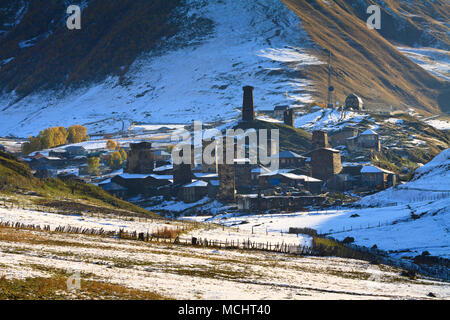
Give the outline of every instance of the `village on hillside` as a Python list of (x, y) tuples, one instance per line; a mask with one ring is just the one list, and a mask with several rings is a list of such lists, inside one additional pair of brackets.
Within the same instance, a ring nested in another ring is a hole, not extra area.
[[(220, 213), (245, 212), (254, 214), (296, 212), (312, 208), (321, 209), (351, 204), (363, 196), (393, 187), (409, 179), (415, 169), (424, 164), (413, 161), (390, 163), (385, 154), (405, 154), (414, 148), (411, 143), (425, 144), (410, 134), (406, 134), (412, 141), (401, 143), (401, 138), (394, 142), (395, 136), (387, 136), (376, 133), (381, 126), (375, 122), (370, 122), (372, 116), (364, 109), (362, 99), (354, 94), (349, 95), (343, 106), (337, 108), (332, 105), (327, 108), (315, 106), (306, 114), (297, 108), (286, 106), (275, 106), (273, 110), (255, 111), (253, 100), (253, 87), (247, 86), (244, 90), (242, 118), (216, 127), (225, 134), (226, 129), (243, 127), (252, 130), (252, 126), (271, 125), (282, 132), (278, 144), (271, 139), (263, 151), (269, 158), (277, 160), (278, 166), (273, 170), (262, 164), (258, 154), (255, 161), (250, 160), (248, 141), (244, 153), (239, 154), (235, 144), (232, 164), (221, 164), (220, 154), (222, 149), (221, 141), (202, 137), (201, 150), (208, 148), (213, 151), (214, 160), (210, 165), (195, 157), (195, 146), (193, 140), (189, 142), (191, 151), (191, 162), (178, 164), (174, 163), (172, 155), (175, 146), (185, 141), (171, 141), (170, 136), (173, 132), (192, 130), (193, 126), (173, 125), (137, 125), (124, 132), (82, 142), (35, 151), (25, 156), (10, 140), (9, 149), (22, 157), (38, 178), (76, 179), (97, 185), (113, 195), (166, 216), (175, 217), (187, 215), (214, 215)], [(400, 112), (380, 115), (385, 117), (383, 124), (390, 126), (400, 126), (400, 131), (406, 131), (400, 125), (405, 121), (394, 117)], [(299, 132), (305, 136), (301, 147), (289, 142), (290, 136)], [(445, 148), (444, 144), (436, 146), (441, 149)]]

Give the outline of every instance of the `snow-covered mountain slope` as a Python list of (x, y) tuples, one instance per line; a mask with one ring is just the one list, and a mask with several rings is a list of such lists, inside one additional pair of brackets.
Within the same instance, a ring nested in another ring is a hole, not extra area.
[(365, 206), (380, 206), (392, 204), (412, 204), (416, 202), (431, 201), (442, 199), (446, 199), (447, 207), (446, 209), (450, 215), (450, 149), (445, 149), (431, 161), (425, 165), (417, 169), (413, 179), (409, 182), (362, 199), (360, 203)]
[(401, 47), (397, 47), (400, 51), (406, 55), (416, 63), (431, 73), (445, 80), (450, 81), (450, 52), (445, 50), (438, 49), (432, 48), (421, 48)]
[[(69, 125), (75, 123), (87, 125), (91, 132), (108, 132), (122, 127), (120, 120), (137, 121), (151, 123), (188, 123), (193, 119), (207, 121), (230, 118), (237, 115), (242, 102), (242, 85), (251, 85), (255, 87), (255, 103), (257, 107), (272, 107), (277, 104), (296, 104), (311, 101), (311, 82), (305, 79), (301, 70), (307, 65), (320, 64), (318, 60), (303, 50), (311, 45), (306, 34), (301, 28), (300, 19), (279, 0), (237, 1), (231, 0), (215, 1), (187, 0), (188, 18), (201, 17), (213, 23), (212, 31), (200, 39), (196, 38), (175, 50), (164, 51), (158, 56), (153, 52), (143, 56), (134, 63), (119, 85), (119, 77), (109, 77), (106, 81), (72, 91), (48, 91), (32, 94), (17, 102), (15, 94), (3, 94), (0, 99), (0, 135), (26, 136), (37, 133), (40, 129), (54, 125)], [(170, 40), (166, 47), (171, 47)]]

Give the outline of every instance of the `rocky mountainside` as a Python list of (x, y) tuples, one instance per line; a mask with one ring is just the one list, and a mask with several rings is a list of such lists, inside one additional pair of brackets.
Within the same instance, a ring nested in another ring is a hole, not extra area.
[[(449, 21), (450, 9), (448, 2), (437, 0), (427, 6), (428, 1), (374, 1), (368, 0), (350, 1), (342, 0), (328, 1), (314, 0), (310, 1), (286, 0), (287, 4), (301, 19), (305, 29), (316, 44), (314, 55), (322, 61), (327, 61), (328, 50), (333, 51), (333, 83), (336, 88), (337, 101), (343, 102), (347, 93), (356, 92), (363, 98), (370, 109), (406, 109), (407, 105), (426, 113), (431, 112), (450, 111), (450, 93), (448, 83), (425, 71), (398, 50), (395, 45), (421, 46), (432, 46), (446, 50), (445, 61), (449, 61), (448, 50), (450, 43), (448, 36), (449, 27), (445, 23)], [(318, 88), (316, 97), (321, 100), (326, 100), (328, 71), (325, 65), (309, 67), (308, 72)], [(366, 12), (369, 5), (376, 3), (382, 7), (381, 30), (369, 30), (365, 24), (369, 16)]]
[[(379, 31), (369, 31), (365, 25), (365, 7), (375, 1), (363, 0), (356, 1), (340, 0), (327, 1), (273, 0), (244, 1), (220, 0), (109, 1), (101, 0), (85, 0), (75, 3), (65, 0), (13, 0), (0, 2), (0, 135), (26, 136), (52, 125), (68, 125), (79, 123), (88, 126), (91, 132), (109, 132), (122, 126), (121, 122), (168, 123), (187, 123), (194, 119), (212, 121), (232, 118), (238, 115), (241, 102), (241, 85), (255, 85), (255, 101), (258, 109), (269, 109), (278, 104), (302, 105), (314, 100), (323, 101), (326, 94), (326, 48), (334, 51), (333, 77), (337, 91), (337, 100), (342, 101), (349, 92), (358, 92), (372, 109), (415, 107), (425, 113), (436, 113), (449, 110), (448, 82), (427, 72), (400, 52), (394, 45), (434, 46), (446, 54), (448, 47), (448, 2), (439, 0), (423, 6), (422, 1), (383, 1), (383, 28)], [(66, 9), (69, 4), (79, 4), (82, 9), (82, 29), (69, 31), (66, 27)]]

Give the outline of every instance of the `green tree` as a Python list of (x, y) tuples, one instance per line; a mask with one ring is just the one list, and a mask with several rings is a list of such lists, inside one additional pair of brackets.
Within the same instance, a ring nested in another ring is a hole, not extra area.
[(110, 156), (109, 161), (109, 165), (113, 170), (117, 170), (121, 168), (123, 163), (123, 159), (121, 153), (117, 151), (114, 151)]
[(99, 175), (100, 171), (99, 172), (100, 163), (100, 159), (97, 157), (92, 157), (88, 159), (88, 170), (89, 174), (94, 175)]

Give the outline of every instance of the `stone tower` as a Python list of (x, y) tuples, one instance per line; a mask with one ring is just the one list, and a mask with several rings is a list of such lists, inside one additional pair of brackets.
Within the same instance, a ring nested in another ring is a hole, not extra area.
[[(187, 184), (192, 182), (192, 174), (193, 158), (192, 145), (185, 145), (185, 147), (190, 148), (191, 148), (191, 155), (189, 163), (173, 164), (173, 183), (176, 185), (182, 185)], [(178, 150), (177, 148), (177, 151), (180, 157), (183, 157), (183, 150), (185, 149)]]
[(289, 126), (294, 127), (295, 121), (295, 114), (294, 109), (290, 108), (284, 111), (284, 124)]
[(342, 168), (341, 163), (341, 155), (339, 150), (332, 149), (328, 148), (321, 148), (313, 150), (311, 158), (312, 177), (325, 181), (342, 172)]
[(187, 164), (181, 163), (183, 164), (174, 164), (173, 167), (173, 181), (174, 185), (182, 185), (187, 184), (192, 182), (192, 171), (191, 164)]
[(154, 164), (154, 155), (151, 149), (152, 147), (151, 143), (147, 142), (141, 142), (143, 143), (130, 144), (130, 151), (128, 152), (126, 172), (134, 174), (144, 174), (153, 172)]
[(315, 131), (313, 132), (312, 143), (312, 148), (313, 150), (321, 148), (327, 148), (329, 147), (328, 140), (328, 136), (326, 131)]
[[(234, 201), (236, 195), (235, 172), (234, 160), (232, 163), (227, 163), (226, 158), (226, 137), (224, 137), (222, 147), (217, 149), (220, 151), (218, 152), (219, 160), (218, 168), (219, 188), (217, 195), (218, 199), (224, 201)], [(234, 159), (234, 149), (233, 151), (233, 161)], [(233, 146), (234, 144), (234, 138), (233, 140)]]
[(209, 164), (210, 163), (206, 163), (205, 159), (202, 159), (202, 171), (206, 173), (217, 173), (218, 171), (218, 167), (217, 169), (218, 164), (217, 160), (218, 150), (218, 144), (216, 139), (208, 141), (209, 140), (204, 140), (202, 141), (203, 151), (207, 150), (207, 151), (209, 157), (210, 150), (212, 150), (211, 155), (213, 158), (213, 163)]
[(243, 98), (242, 115), (242, 120), (245, 121), (253, 121), (255, 118), (254, 108), (253, 93), (253, 89), (255, 89), (251, 86), (246, 86), (242, 88), (244, 92)]

